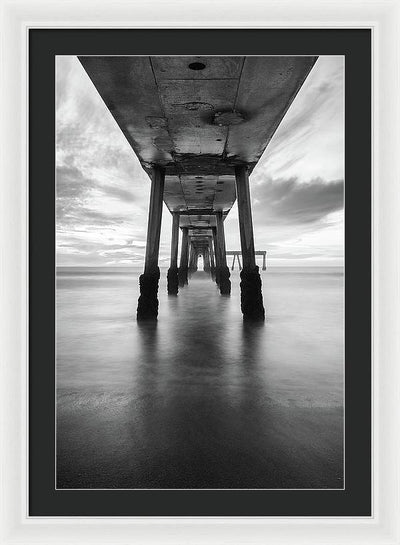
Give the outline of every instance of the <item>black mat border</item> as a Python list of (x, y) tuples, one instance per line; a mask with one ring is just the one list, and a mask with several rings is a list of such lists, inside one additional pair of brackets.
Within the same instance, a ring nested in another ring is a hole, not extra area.
[[(30, 366), (29, 381), (29, 515), (38, 516), (369, 516), (371, 511), (371, 183), (371, 34), (369, 29), (180, 30), (74, 29), (30, 29), (29, 34), (29, 201), (30, 205), (29, 226), (29, 300), (30, 310), (29, 349)], [(55, 252), (55, 191), (54, 168), (55, 117), (54, 80), (55, 55), (69, 55), (119, 55), (123, 54), (166, 55), (192, 54), (215, 55), (345, 55), (346, 69), (346, 119), (345, 248), (346, 270), (345, 282), (346, 304), (346, 490), (252, 490), (248, 491), (170, 490), (54, 490), (54, 412)]]

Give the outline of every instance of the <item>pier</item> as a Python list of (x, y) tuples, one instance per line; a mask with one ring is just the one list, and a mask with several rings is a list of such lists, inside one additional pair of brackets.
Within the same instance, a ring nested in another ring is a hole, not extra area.
[[(137, 320), (156, 319), (158, 315), (158, 294), (160, 275), (158, 263), (163, 201), (172, 215), (171, 252), (167, 286), (168, 294), (176, 296), (196, 270), (199, 255), (203, 257), (205, 269), (217, 283), (221, 295), (229, 295), (231, 291), (230, 271), (227, 262), (224, 221), (237, 199), (242, 263), (240, 290), (242, 314), (245, 320), (263, 320), (265, 316), (261, 280), (255, 251), (249, 177), (317, 59), (311, 56), (261, 57), (147, 57), (143, 56), (105, 57), (88, 56), (78, 58), (151, 179), (151, 186), (144, 271), (140, 278), (140, 294), (137, 310)], [(179, 244), (181, 248), (178, 267)], [(233, 257), (239, 259), (238, 251)]]
[[(234, 269), (235, 262), (237, 259), (239, 271), (240, 270), (242, 270), (242, 265), (240, 260), (241, 256), (241, 251), (226, 251), (226, 255), (229, 256), (233, 256), (233, 259), (231, 268), (232, 272)], [(266, 251), (255, 251), (255, 256), (259, 255), (263, 257), (263, 261), (262, 270), (265, 271), (266, 269)]]

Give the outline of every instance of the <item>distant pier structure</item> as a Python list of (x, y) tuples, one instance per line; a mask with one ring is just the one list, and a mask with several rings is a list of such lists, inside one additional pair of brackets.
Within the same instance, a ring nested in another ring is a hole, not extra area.
[(169, 56), (79, 56), (80, 61), (132, 148), (151, 181), (151, 186), (144, 271), (140, 278), (140, 293), (137, 310), (137, 320), (156, 319), (158, 314), (158, 292), (160, 273), (158, 262), (163, 201), (172, 215), (171, 260), (167, 276), (168, 293), (175, 296), (187, 283), (191, 273), (197, 269), (198, 256), (203, 256), (205, 269), (217, 283), (221, 294), (228, 295), (231, 289), (230, 274), (226, 257), (224, 221), (237, 199), (242, 260), (241, 281), (241, 307), (244, 319), (263, 320), (265, 316), (261, 281), (255, 252), (249, 177), (316, 61), (317, 56), (215, 56), (209, 57)]
[[(241, 251), (226, 251), (226, 255), (233, 256), (232, 267), (231, 265), (231, 270), (234, 270), (235, 261), (237, 260), (239, 270), (242, 270), (242, 265), (240, 259), (241, 255)], [(256, 257), (258, 255), (263, 256), (263, 260), (262, 269), (264, 272), (266, 269), (266, 251), (254, 251)]]

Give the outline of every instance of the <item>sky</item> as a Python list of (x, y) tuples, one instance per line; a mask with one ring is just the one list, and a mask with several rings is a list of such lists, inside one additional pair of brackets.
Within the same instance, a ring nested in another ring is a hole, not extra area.
[[(267, 266), (342, 266), (344, 257), (344, 57), (325, 56), (318, 59), (250, 177), (255, 245), (256, 250), (267, 250)], [(150, 183), (135, 154), (76, 57), (57, 56), (56, 127), (57, 266), (142, 266), (144, 262)], [(169, 266), (172, 217), (164, 204), (160, 244), (160, 267)], [(225, 221), (226, 250), (240, 250), (240, 242), (237, 207), (235, 203)]]

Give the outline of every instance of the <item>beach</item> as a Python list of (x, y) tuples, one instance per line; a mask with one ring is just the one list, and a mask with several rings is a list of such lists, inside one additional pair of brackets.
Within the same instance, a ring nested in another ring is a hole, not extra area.
[(269, 267), (262, 275), (266, 321), (261, 324), (243, 322), (240, 306), (239, 271), (231, 271), (232, 296), (221, 296), (214, 282), (203, 272), (195, 273), (177, 297), (166, 295), (166, 269), (161, 270), (158, 322), (138, 323), (136, 319), (139, 268), (70, 268), (57, 269), (57, 488), (66, 488), (344, 488), (343, 420), (344, 346), (343, 269), (339, 267)]

